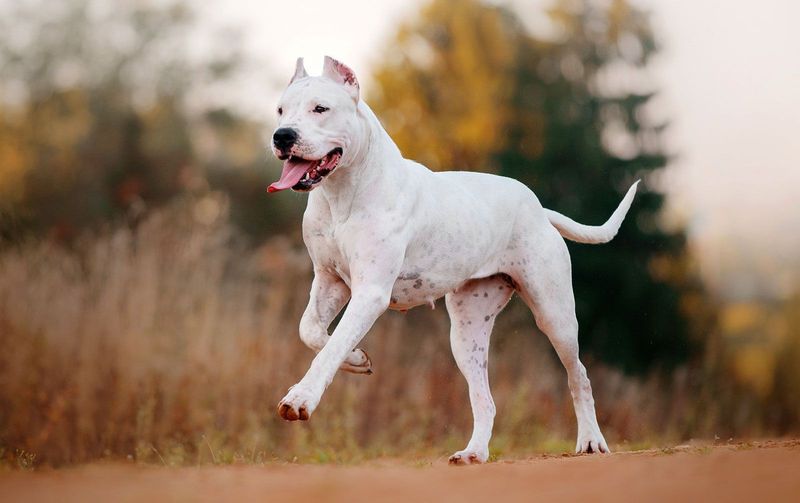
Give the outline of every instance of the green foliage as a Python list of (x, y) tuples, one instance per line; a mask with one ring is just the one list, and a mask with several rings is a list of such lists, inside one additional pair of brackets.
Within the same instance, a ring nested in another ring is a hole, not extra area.
[(683, 230), (668, 231), (659, 222), (664, 196), (648, 182), (668, 161), (660, 140), (665, 125), (649, 120), (646, 108), (655, 92), (626, 84), (646, 74), (646, 65), (656, 48), (646, 15), (619, 0), (600, 6), (588, 1), (558, 1), (548, 12), (558, 35), (555, 40), (541, 40), (528, 33), (513, 13), (505, 8), (477, 1), (433, 0), (416, 21), (400, 28), (387, 63), (375, 72), (378, 89), (373, 104), (406, 155), (430, 163), (434, 169), (481, 169), (516, 178), (531, 186), (544, 205), (585, 223), (600, 224), (611, 214), (629, 185), (638, 178), (646, 179), (616, 240), (609, 246), (570, 245), (582, 347), (594, 356), (636, 373), (659, 366), (670, 367), (685, 361), (699, 349), (699, 331), (707, 328), (708, 313), (702, 302), (702, 288), (691, 273)]

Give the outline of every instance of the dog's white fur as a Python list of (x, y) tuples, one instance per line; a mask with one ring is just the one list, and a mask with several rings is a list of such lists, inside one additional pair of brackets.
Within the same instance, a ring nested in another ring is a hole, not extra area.
[[(590, 382), (578, 355), (578, 326), (571, 283), (571, 262), (562, 236), (585, 243), (607, 242), (614, 237), (635, 195), (634, 183), (611, 218), (602, 226), (583, 226), (560, 214), (543, 208), (534, 194), (522, 183), (505, 177), (471, 172), (435, 172), (404, 158), (369, 107), (359, 96), (359, 86), (351, 69), (326, 56), (322, 77), (308, 77), (300, 58), (294, 77), (280, 100), (279, 127), (291, 127), (300, 134), (291, 154), (310, 159), (319, 159), (336, 146), (344, 151), (338, 167), (311, 191), (303, 221), (303, 234), (315, 271), (308, 304), (300, 323), (300, 339), (317, 352), (306, 375), (280, 400), (279, 415), (288, 420), (307, 419), (317, 407), (322, 395), (339, 368), (352, 372), (371, 373), (371, 360), (356, 346), (386, 308), (402, 310), (433, 302), (444, 295), (451, 320), (450, 338), (453, 355), (468, 384), (475, 429), (467, 446), (449, 459), (459, 465), (486, 461), (495, 412), (487, 375), (489, 337), (496, 317), (516, 290), (534, 313), (537, 325), (548, 336), (566, 370), (578, 423), (576, 452), (610, 452), (596, 419)], [(349, 306), (330, 337), (328, 326), (349, 300)], [(324, 113), (313, 113), (319, 103), (330, 109)]]

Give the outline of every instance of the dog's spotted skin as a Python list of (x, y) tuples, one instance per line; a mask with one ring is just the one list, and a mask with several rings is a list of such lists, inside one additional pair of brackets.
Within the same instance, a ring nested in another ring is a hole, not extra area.
[[(634, 197), (635, 183), (607, 223), (599, 227), (585, 226), (541, 206), (535, 195), (524, 185), (512, 179), (480, 173), (454, 172), (434, 173), (418, 163), (404, 159), (369, 107), (360, 98), (356, 75), (344, 65), (327, 57), (322, 77), (309, 77), (299, 59), (295, 75), (281, 98), (279, 128), (293, 128), (299, 137), (291, 152), (274, 150), (279, 157), (301, 156), (305, 159), (320, 159), (334, 148), (343, 149), (339, 165), (322, 181), (312, 187), (303, 221), (303, 236), (315, 269), (310, 298), (300, 323), (300, 338), (317, 353), (306, 375), (280, 400), (279, 413), (285, 420), (306, 420), (311, 416), (338, 369), (365, 374), (372, 373), (368, 355), (355, 347), (386, 308), (401, 310), (433, 302), (444, 295), (451, 320), (450, 342), (455, 360), (468, 383), (474, 421), (473, 435), (465, 449), (449, 458), (454, 465), (486, 462), (495, 412), (488, 381), (489, 338), (496, 317), (516, 290), (534, 313), (537, 325), (549, 338), (566, 370), (578, 424), (577, 452), (610, 452), (597, 423), (590, 383), (578, 355), (578, 329), (571, 283), (571, 264), (563, 237), (590, 244), (609, 241), (616, 233)], [(347, 303), (347, 308), (332, 335), (328, 335), (328, 326)], [(293, 180), (286, 167), (282, 179)], [(325, 113), (313, 112), (319, 105), (327, 109)]]

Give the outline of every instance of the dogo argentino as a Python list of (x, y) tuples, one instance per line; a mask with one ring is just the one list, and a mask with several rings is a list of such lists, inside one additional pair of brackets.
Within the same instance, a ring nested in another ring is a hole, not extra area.
[[(474, 423), (473, 434), (465, 449), (450, 456), (451, 464), (485, 463), (495, 414), (487, 373), (488, 347), (494, 320), (516, 290), (533, 312), (538, 327), (546, 334), (566, 369), (578, 425), (576, 453), (610, 452), (597, 422), (590, 383), (578, 353), (578, 325), (571, 282), (571, 262), (563, 237), (582, 243), (608, 243), (616, 234), (632, 202), (638, 182), (632, 185), (606, 224), (588, 227), (543, 206), (524, 184), (510, 178), (474, 172), (434, 172), (404, 157), (360, 95), (359, 84), (352, 69), (327, 56), (321, 77), (308, 76), (300, 57), (294, 74), (277, 107), (278, 125), (272, 139), (272, 151), (284, 162), (280, 179), (269, 186), (269, 192), (291, 189), (298, 192), (310, 192), (303, 220), (303, 237), (313, 263), (314, 276), (308, 305), (298, 326), (302, 341), (317, 353), (304, 377), (280, 400), (279, 415), (286, 420), (309, 419), (338, 369), (360, 374), (371, 374), (371, 360), (357, 345), (385, 309), (405, 310), (444, 298), (451, 321), (450, 341), (456, 364), (467, 380)], [(346, 303), (350, 302), (332, 335), (327, 334), (329, 326)]]

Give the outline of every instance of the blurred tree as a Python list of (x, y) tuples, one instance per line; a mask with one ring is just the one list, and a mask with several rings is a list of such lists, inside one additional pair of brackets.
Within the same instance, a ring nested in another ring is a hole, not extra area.
[(510, 98), (515, 86), (514, 74), (525, 35), (517, 19), (504, 9), (491, 8), (472, 0), (466, 2), (434, 1), (424, 8), (420, 23), (402, 26), (395, 37), (396, 50), (387, 51), (386, 58), (374, 74), (379, 88), (370, 98), (370, 105), (376, 109), (399, 146), (432, 169), (457, 169), (486, 170), (491, 164), (493, 155), (506, 144), (506, 126), (512, 115)]
[[(611, 213), (630, 184), (639, 177), (651, 182), (668, 161), (660, 140), (665, 124), (652, 121), (646, 107), (654, 94), (647, 84), (645, 68), (656, 47), (647, 16), (621, 0), (606, 2), (558, 0), (547, 13), (558, 36), (544, 41), (529, 34), (512, 10), (480, 1), (433, 0), (415, 21), (400, 27), (384, 64), (374, 73), (378, 89), (370, 101), (403, 152), (435, 169), (479, 169), (517, 178), (533, 188), (543, 204), (584, 223), (601, 224)], [(603, 360), (637, 373), (658, 366), (669, 367), (689, 359), (710, 327), (710, 307), (691, 266), (683, 230), (667, 231), (660, 220), (664, 196), (655, 189), (656, 183), (644, 183), (616, 240), (609, 246), (570, 245), (582, 348)]]
[(145, 203), (158, 202), (174, 194), (179, 189), (179, 172), (190, 162), (191, 152), (185, 115), (181, 109), (180, 94), (186, 87), (187, 63), (170, 54), (186, 28), (190, 16), (182, 7), (119, 7), (87, 0), (80, 0), (44, 6), (44, 2), (4, 3), (0, 34), (0, 58), (3, 86), (2, 103), (4, 121), (0, 141), (4, 146), (0, 164), (14, 160), (14, 185), (5, 186), (10, 197), (3, 202), (4, 216), (14, 213), (15, 219), (2, 218), (2, 234), (9, 238), (18, 230), (46, 230), (65, 237), (91, 223)]
[[(193, 52), (193, 13), (181, 2), (117, 2), (105, 0), (71, 0), (63, 3), (34, 0), (27, 2), (0, 1), (0, 241), (12, 241), (27, 233), (47, 233), (56, 238), (70, 238), (82, 229), (118, 216), (138, 217), (145, 208), (162, 203), (182, 192), (207, 190), (210, 173), (218, 187), (231, 191), (245, 186), (237, 180), (245, 179), (258, 185), (246, 189), (262, 194), (269, 175), (263, 168), (264, 158), (259, 124), (246, 120), (229, 110), (209, 105), (208, 94), (237, 71), (241, 62), (237, 41), (230, 36), (207, 50)], [(259, 227), (262, 232), (280, 224), (282, 213), (273, 200), (262, 209), (272, 218)]]

